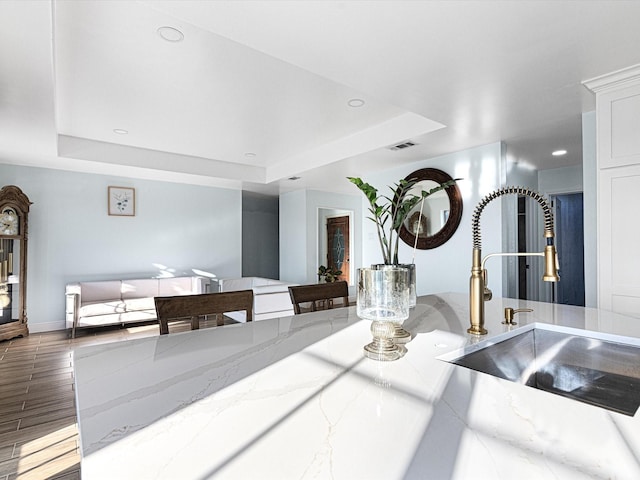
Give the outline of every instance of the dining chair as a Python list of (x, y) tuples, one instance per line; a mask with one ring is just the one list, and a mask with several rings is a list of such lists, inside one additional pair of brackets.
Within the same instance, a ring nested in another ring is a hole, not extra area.
[[(348, 295), (349, 296), (347, 281), (338, 281), (333, 283), (316, 284), (293, 286), (288, 287), (295, 314), (302, 314), (300, 304), (311, 303), (311, 311), (324, 310), (336, 307), (344, 307), (349, 305)], [(342, 297), (342, 301), (339, 305), (334, 305), (333, 299)]]
[(199, 329), (199, 318), (203, 316), (217, 315), (217, 326), (221, 326), (223, 322), (222, 316), (225, 312), (246, 311), (247, 322), (252, 320), (253, 306), (253, 290), (247, 290), (179, 296), (159, 297), (154, 297), (155, 306), (161, 334), (169, 334), (168, 321), (191, 319), (191, 330)]

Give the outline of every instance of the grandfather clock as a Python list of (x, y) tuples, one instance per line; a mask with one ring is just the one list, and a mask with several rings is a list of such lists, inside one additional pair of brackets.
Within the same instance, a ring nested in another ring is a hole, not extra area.
[(10, 339), (15, 337), (28, 335), (26, 308), (27, 254), (28, 226), (28, 214), (31, 203), (27, 197), (18, 187), (9, 185), (0, 189), (0, 340)]

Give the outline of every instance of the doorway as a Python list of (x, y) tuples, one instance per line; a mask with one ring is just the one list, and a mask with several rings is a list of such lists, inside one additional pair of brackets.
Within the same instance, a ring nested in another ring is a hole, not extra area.
[(551, 195), (552, 206), (555, 210), (556, 234), (556, 245), (558, 256), (560, 281), (555, 285), (556, 295), (555, 303), (571, 305), (585, 306), (584, 259), (583, 197), (583, 193)]
[(350, 257), (349, 253), (350, 237), (349, 215), (334, 217), (327, 218), (327, 244), (326, 248), (327, 254), (327, 266), (335, 270), (339, 270), (343, 273), (337, 278), (340, 280), (350, 281)]
[[(526, 220), (527, 222), (526, 207), (527, 197), (519, 194), (517, 201), (517, 252), (527, 252), (527, 237)], [(518, 299), (527, 299), (528, 294), (527, 287), (527, 271), (529, 268), (528, 257), (521, 256), (523, 257), (517, 257), (518, 265)]]
[[(538, 258), (518, 257), (518, 298), (546, 302), (581, 306), (585, 306), (583, 203), (583, 193), (556, 194), (549, 196), (551, 206), (554, 211), (555, 231), (556, 236), (555, 241), (558, 257), (560, 282), (548, 283), (541, 280), (543, 264)], [(537, 217), (530, 208), (537, 210), (537, 206), (528, 197), (522, 196), (518, 198), (517, 215), (517, 251), (524, 252), (541, 251), (539, 241), (542, 237), (535, 226)]]

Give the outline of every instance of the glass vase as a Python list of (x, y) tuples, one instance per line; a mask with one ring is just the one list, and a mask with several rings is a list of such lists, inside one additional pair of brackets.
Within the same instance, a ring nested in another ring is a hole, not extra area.
[[(409, 307), (411, 308), (415, 307), (417, 298), (416, 295), (416, 273), (415, 264), (401, 264), (397, 265), (381, 264), (374, 264), (371, 268), (379, 270), (390, 268), (405, 268), (409, 270)], [(394, 336), (394, 340), (396, 343), (403, 344), (409, 342), (411, 339), (411, 334), (403, 328), (401, 324), (397, 324), (395, 327)]]
[(366, 357), (376, 360), (388, 361), (398, 359), (402, 352), (394, 340), (395, 328), (409, 317), (409, 291), (410, 273), (408, 269), (396, 266), (388, 265), (383, 269), (371, 268), (364, 268), (358, 269), (357, 276), (358, 280), (357, 293), (357, 315), (361, 318), (372, 321), (371, 330), (374, 340), (363, 348)]

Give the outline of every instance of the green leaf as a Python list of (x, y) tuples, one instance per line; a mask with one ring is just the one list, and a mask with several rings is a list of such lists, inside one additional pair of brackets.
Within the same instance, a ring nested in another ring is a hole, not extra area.
[(364, 182), (358, 177), (348, 177), (346, 178), (355, 185), (363, 192), (370, 203), (374, 203), (377, 198), (377, 189), (369, 184)]
[[(392, 191), (392, 196), (378, 195), (378, 190), (358, 177), (346, 177), (349, 181), (355, 185), (363, 192), (370, 204), (369, 212), (373, 215), (367, 218), (376, 223), (379, 241), (385, 263), (390, 263), (393, 258), (396, 264), (398, 260), (398, 232), (406, 218), (416, 205), (425, 198), (437, 192), (454, 185), (460, 178), (448, 181), (427, 191), (421, 191), (419, 195), (409, 193), (418, 182), (418, 178), (402, 179), (388, 188)], [(394, 241), (394, 232), (396, 236)]]

